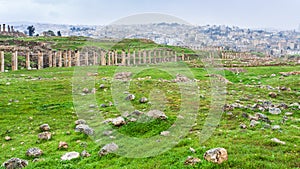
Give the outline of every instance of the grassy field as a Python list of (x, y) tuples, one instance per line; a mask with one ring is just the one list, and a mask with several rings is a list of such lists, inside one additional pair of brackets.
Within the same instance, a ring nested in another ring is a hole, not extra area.
[[(249, 126), (249, 120), (242, 117), (243, 112), (253, 115), (260, 110), (234, 109), (231, 114), (227, 112), (223, 113), (220, 123), (209, 139), (205, 143), (199, 144), (199, 135), (211, 105), (210, 82), (205, 69), (190, 67), (190, 70), (198, 81), (200, 89), (200, 105), (195, 126), (190, 131), (177, 145), (170, 150), (154, 157), (142, 158), (128, 158), (112, 154), (102, 157), (98, 157), (98, 152), (104, 144), (96, 144), (90, 137), (74, 131), (75, 122), (78, 118), (74, 108), (72, 94), (72, 78), (74, 72), (74, 68), (51, 68), (30, 71), (24, 70), (0, 74), (0, 143), (1, 147), (0, 156), (0, 164), (11, 158), (16, 157), (28, 160), (29, 164), (27, 168), (35, 169), (40, 168), (84, 169), (95, 168), (126, 168), (131, 169), (152, 168), (300, 168), (300, 109), (290, 107), (282, 111), (281, 115), (272, 115), (267, 112), (261, 112), (268, 116), (273, 125), (280, 125), (282, 130), (274, 130), (263, 127), (267, 124), (263, 122), (252, 128), (242, 129), (238, 126), (243, 123)], [(275, 104), (285, 103), (288, 105), (299, 101), (300, 95), (300, 75), (281, 78), (278, 72), (299, 71), (299, 66), (287, 66), (285, 67), (249, 67), (245, 73), (236, 74), (225, 70), (226, 78), (234, 84), (227, 84), (226, 103), (231, 104), (237, 101), (246, 106), (255, 104), (259, 100), (268, 100)], [(153, 121), (149, 123), (131, 123), (115, 129), (124, 134), (131, 136), (146, 138), (156, 135), (170, 127), (176, 119), (176, 114), (180, 106), (180, 97), (177, 84), (165, 82), (160, 79), (172, 80), (172, 77), (165, 72), (150, 67), (133, 78), (129, 91), (137, 96), (132, 103), (136, 109), (143, 111), (150, 110), (151, 104), (139, 104), (138, 99), (143, 96), (150, 98), (149, 89), (158, 89), (165, 92), (167, 103), (164, 108), (165, 113), (170, 117), (164, 121)], [(99, 67), (95, 85), (97, 105), (113, 102), (111, 94), (111, 80), (117, 67), (111, 66)], [(228, 152), (228, 161), (218, 165), (205, 161), (202, 156), (207, 150), (216, 147), (225, 147)], [(76, 159), (71, 161), (61, 161), (60, 157), (67, 152), (74, 151), (80, 152), (84, 149), (80, 144), (85, 141), (88, 145), (86, 149), (92, 157)], [(50, 141), (39, 141), (36, 135), (40, 132), (39, 125), (49, 123), (53, 137)], [(45, 152), (37, 162), (32, 162), (33, 158), (25, 157), (26, 150), (32, 147), (39, 147)], [(102, 113), (104, 117), (116, 117), (124, 113), (117, 110), (114, 106), (103, 108), (98, 108), (97, 112)], [(203, 161), (193, 166), (188, 166), (183, 164), (188, 156), (198, 157)], [(262, 86), (269, 85), (274, 87), (283, 86), (291, 88), (291, 91), (270, 90), (259, 88), (258, 83)], [(68, 150), (58, 150), (58, 141), (66, 141), (69, 145)], [(294, 112), (285, 123), (280, 123), (285, 112)], [(277, 144), (270, 140), (275, 137), (286, 142), (286, 145)], [(277, 98), (270, 98), (267, 94), (271, 91), (278, 93)], [(103, 89), (98, 88), (100, 84), (104, 84), (107, 88)], [(5, 136), (10, 136), (13, 140), (5, 141)], [(190, 152), (189, 147), (195, 148), (196, 153)]]

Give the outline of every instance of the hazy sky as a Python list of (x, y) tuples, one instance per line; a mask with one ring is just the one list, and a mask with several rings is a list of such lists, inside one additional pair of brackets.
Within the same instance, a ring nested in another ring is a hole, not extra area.
[(298, 29), (300, 22), (300, 0), (0, 0), (0, 23), (7, 22), (24, 21), (48, 23), (71, 24), (79, 24), (100, 25), (109, 24), (123, 17), (146, 12), (169, 14), (180, 18), (192, 24), (203, 25), (209, 24), (224, 25), (233, 25), (242, 27), (259, 28), (263, 28)]

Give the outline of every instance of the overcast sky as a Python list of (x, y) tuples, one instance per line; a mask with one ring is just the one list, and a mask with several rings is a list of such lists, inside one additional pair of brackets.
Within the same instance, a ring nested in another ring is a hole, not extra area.
[(0, 23), (7, 22), (23, 21), (47, 23), (70, 24), (106, 25), (124, 17), (145, 12), (156, 13), (162, 13), (178, 17), (194, 25), (204, 25), (208, 24), (225, 25), (254, 28), (268, 28), (291, 29), (298, 29), (300, 22), (300, 0), (0, 0)]

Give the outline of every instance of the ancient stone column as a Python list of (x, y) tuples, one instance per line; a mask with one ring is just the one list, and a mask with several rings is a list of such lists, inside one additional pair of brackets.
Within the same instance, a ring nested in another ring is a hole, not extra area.
[(97, 57), (96, 52), (93, 52), (93, 65), (97, 65)]
[(4, 68), (5, 59), (4, 58), (4, 51), (1, 51), (0, 54), (0, 72), (4, 72), (5, 71)]
[(62, 67), (62, 51), (59, 51), (58, 54), (58, 67)]
[(2, 25), (0, 23), (0, 32), (2, 32)]
[(122, 58), (121, 63), (123, 65), (125, 65), (126, 61), (126, 55), (125, 51), (122, 51), (121, 58), (122, 56), (121, 60)]
[(185, 59), (185, 55), (186, 54), (182, 53), (182, 61), (186, 60)]
[(158, 62), (161, 63), (162, 61), (161, 54), (161, 50), (159, 50), (158, 53)]
[(6, 32), (6, 28), (4, 27), (7, 25), (3, 24), (3, 32)]
[(11, 26), (11, 32), (14, 33), (14, 28), (15, 27)]
[(148, 52), (148, 63), (151, 64), (152, 63), (152, 59), (151, 54), (152, 56), (152, 51), (150, 49)]
[(10, 26), (8, 24), (8, 33), (12, 32), (10, 30)]
[(107, 65), (111, 65), (111, 51), (108, 51), (108, 58)]
[(62, 66), (67, 67), (68, 61), (67, 56), (68, 58), (67, 52), (65, 49), (63, 52), (63, 61), (64, 65)]
[(141, 52), (142, 51), (138, 51), (138, 56), (139, 60), (138, 64), (140, 65), (142, 61)]
[(137, 52), (133, 51), (133, 65), (136, 65), (136, 53)]
[(27, 70), (31, 69), (30, 64), (30, 52), (27, 52), (25, 58), (25, 65), (26, 69), (29, 69)]
[(87, 51), (85, 54), (85, 66), (89, 66), (89, 53)]
[(118, 54), (116, 50), (115, 53), (115, 65), (118, 65)]
[(49, 67), (52, 67), (53, 65), (53, 57), (52, 52), (53, 51), (49, 50), (48, 55)]
[(174, 55), (174, 62), (177, 62), (177, 52), (175, 50)]
[(153, 63), (156, 64), (157, 62), (157, 51), (155, 49), (153, 52), (153, 56), (154, 58)]
[(130, 65), (131, 55), (129, 50), (128, 49), (127, 58), (127, 65)]
[(147, 57), (147, 53), (144, 49), (143, 54), (143, 62), (144, 64), (148, 61), (146, 61)]
[(58, 52), (54, 51), (53, 56), (53, 64), (52, 62), (53, 67), (57, 67), (56, 66), (57, 62), (56, 64), (57, 57), (57, 53)]
[(75, 54), (76, 66), (80, 66), (80, 52), (79, 51), (75, 51)]
[(70, 49), (68, 52), (68, 67), (71, 67), (72, 65), (72, 51)]
[(111, 61), (113, 66), (115, 63), (115, 55), (114, 51), (111, 51), (111, 58), (112, 60)]
[(14, 71), (18, 70), (18, 52), (16, 51), (12, 53), (12, 71)]
[(43, 53), (39, 51), (38, 52), (38, 69), (43, 69)]
[(101, 65), (104, 66), (106, 65), (106, 52), (102, 51), (101, 52)]

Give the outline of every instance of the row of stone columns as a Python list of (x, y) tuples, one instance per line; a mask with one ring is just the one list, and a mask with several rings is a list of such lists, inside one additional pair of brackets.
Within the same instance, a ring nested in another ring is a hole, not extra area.
[[(50, 50), (50, 51), (44, 53), (44, 52), (39, 51), (35, 54), (30, 52), (26, 52), (25, 57), (25, 65), (26, 69), (31, 69), (31, 61), (30, 59), (33, 55), (36, 56), (37, 62), (37, 69), (43, 69), (45, 63), (44, 58), (48, 59), (48, 67), (65, 67), (78, 66), (101, 65), (124, 65), (122, 66), (128, 65), (149, 64), (153, 64), (165, 62), (176, 62), (179, 60), (185, 60), (185, 55), (177, 56), (177, 53), (173, 51), (153, 50), (154, 51), (133, 51), (132, 54), (129, 50), (126, 54), (125, 50), (121, 52), (120, 59), (117, 51), (111, 51), (107, 52), (103, 51), (97, 52), (83, 52), (67, 50), (54, 52)], [(18, 70), (18, 51), (12, 52), (11, 65), (13, 71)], [(0, 68), (1, 72), (4, 72), (4, 53), (2, 50), (0, 53)]]
[[(7, 31), (8, 33), (13, 32), (14, 32), (14, 27), (9, 25), (7, 27)], [(0, 32), (6, 32), (6, 24), (3, 24), (1, 29), (1, 23), (0, 25)]]
[(247, 59), (251, 57), (251, 54), (249, 53), (236, 53), (226, 52), (222, 52), (221, 54), (221, 58), (224, 59)]

